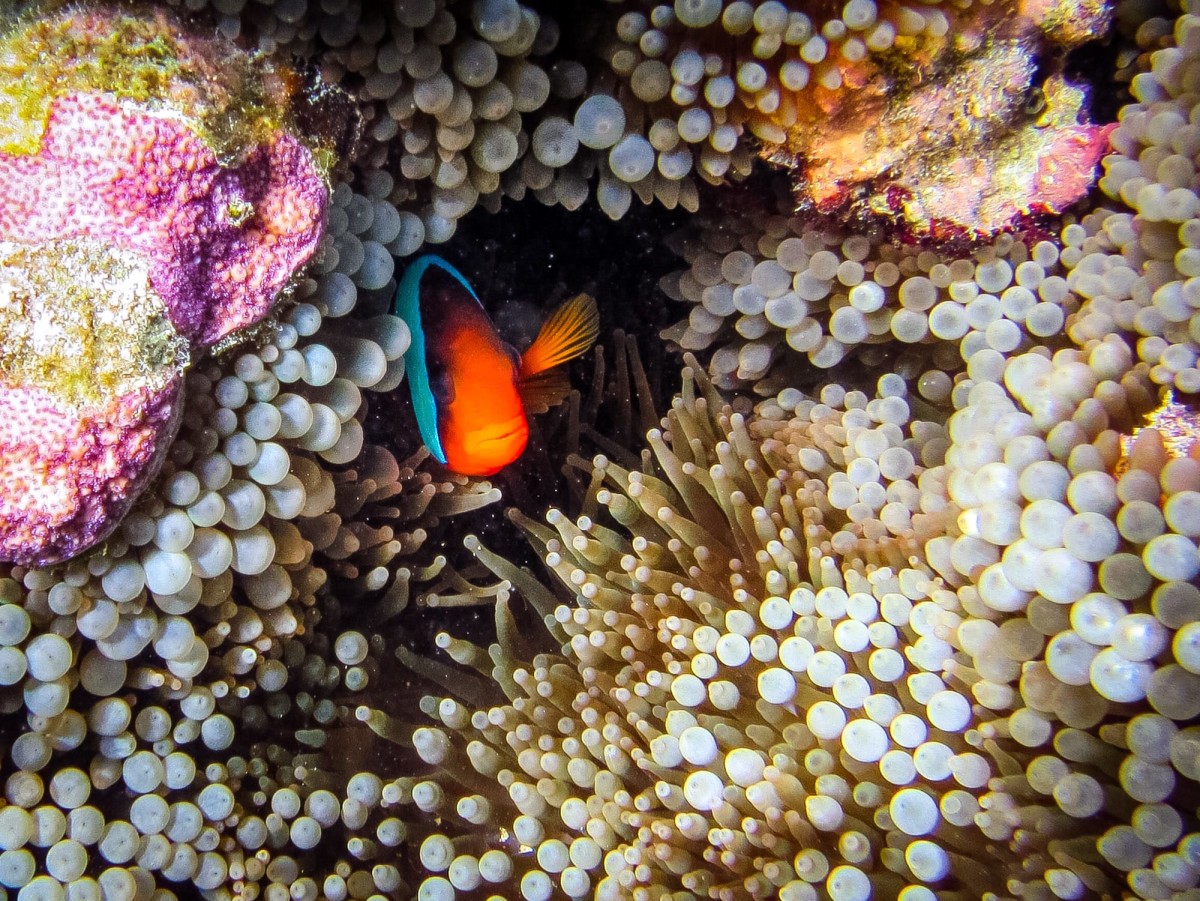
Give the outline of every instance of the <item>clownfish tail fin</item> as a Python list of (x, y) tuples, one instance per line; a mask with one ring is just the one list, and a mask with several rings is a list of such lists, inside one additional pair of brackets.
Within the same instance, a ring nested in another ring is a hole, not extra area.
[(599, 333), (599, 316), (594, 298), (581, 294), (558, 307), (544, 324), (535, 340), (521, 357), (520, 378), (524, 381), (585, 353), (595, 342)]

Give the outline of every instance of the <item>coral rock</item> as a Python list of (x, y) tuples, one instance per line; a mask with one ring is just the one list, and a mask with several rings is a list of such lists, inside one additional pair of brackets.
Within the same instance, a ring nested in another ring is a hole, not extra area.
[[(177, 69), (201, 51), (222, 49), (215, 41), (189, 38), (162, 16), (142, 26), (175, 50), (162, 65), (167, 86), (143, 96), (119, 80), (132, 74), (111, 61), (112, 46), (99, 48), (76, 36), (78, 57), (58, 82), (48, 77), (35, 100), (42, 134), (35, 149), (7, 139), (0, 155), (0, 252), (8, 257), (0, 287), (0, 414), (17, 428), (0, 433), (0, 559), (24, 563), (48, 563), (74, 555), (108, 534), (155, 472), (177, 427), (180, 377), (199, 353), (269, 315), (297, 271), (314, 254), (321, 237), (329, 190), (320, 155), (284, 128), (284, 100), (260, 97), (242, 110), (231, 111), (228, 95), (206, 106), (203, 95), (178, 89)], [(118, 36), (132, 27), (127, 16), (90, 12), (77, 25), (85, 38), (107, 21)], [(242, 114), (244, 130), (217, 134), (213, 107), (227, 110), (220, 127)], [(112, 67), (112, 90), (87, 81), (103, 63)], [(79, 89), (44, 98), (58, 83)], [(12, 131), (24, 136), (30, 122), (13, 121)], [(145, 89), (145, 71), (132, 82)]]
[(280, 135), (235, 167), (224, 167), (192, 128), (170, 119), (123, 107), (112, 99), (96, 95), (77, 95), (56, 100), (41, 149), (36, 156), (0, 156), (0, 179), (8, 195), (0, 210), (0, 237), (25, 244), (36, 244), (83, 232), (110, 245), (146, 255), (151, 262), (150, 281), (165, 302), (172, 325), (194, 342), (205, 347), (264, 317), (297, 267), (309, 258), (318, 244), (327, 190), (309, 152), (291, 135)]
[(1037, 120), (1021, 124), (970, 149), (948, 163), (936, 156), (909, 159), (895, 178), (891, 194), (893, 203), (877, 205), (889, 214), (900, 213), (918, 235), (929, 233), (935, 236), (988, 235), (1013, 226), (1020, 218), (1034, 214), (1056, 214), (1064, 211), (1087, 193), (1095, 178), (1097, 164), (1109, 148), (1108, 139), (1116, 124), (1098, 125), (1078, 122), (1084, 94), (1055, 76), (1048, 79), (1043, 90), (1047, 106)]
[(131, 252), (111, 249), (86, 238), (25, 246), (4, 242), (0, 246), (0, 431), (0, 555), (23, 562), (39, 562), (71, 556), (102, 538), (123, 514), (154, 471), (177, 427), (182, 369), (189, 357), (188, 344), (170, 323), (163, 300), (152, 290), (146, 263)]
[(894, 70), (868, 55), (837, 80), (855, 90), (819, 91), (813, 101), (799, 107), (796, 121), (765, 142), (763, 157), (794, 169), (796, 198), (804, 208), (844, 215), (851, 221), (865, 217), (897, 220), (904, 238), (986, 237), (1013, 227), (1030, 214), (1062, 212), (1089, 190), (1110, 129), (1087, 121), (1085, 92), (1067, 83), (1060, 71), (1065, 51), (1106, 33), (1110, 14), (1103, 3), (1023, 3), (1019, 17), (1005, 3), (952, 13), (948, 34), (926, 35), (910, 47), (910, 66)]

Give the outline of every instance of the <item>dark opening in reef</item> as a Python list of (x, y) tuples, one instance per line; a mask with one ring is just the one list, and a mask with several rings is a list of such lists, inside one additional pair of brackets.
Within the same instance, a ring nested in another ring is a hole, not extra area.
[(1088, 85), (1087, 109), (1091, 122), (1104, 123), (1116, 121), (1119, 109), (1130, 100), (1128, 86), (1117, 81), (1114, 76), (1118, 69), (1118, 56), (1129, 49), (1128, 43), (1116, 34), (1111, 33), (1106, 39), (1088, 42), (1073, 50), (1067, 56), (1062, 70), (1070, 83)]

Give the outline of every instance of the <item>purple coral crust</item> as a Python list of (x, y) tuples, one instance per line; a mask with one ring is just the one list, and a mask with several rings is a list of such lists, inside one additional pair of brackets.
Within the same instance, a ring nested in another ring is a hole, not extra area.
[(101, 94), (76, 94), (55, 99), (39, 153), (30, 156), (0, 154), (0, 238), (30, 245), (81, 234), (149, 258), (151, 285), (165, 302), (174, 327), (198, 347), (210, 346), (232, 332), (263, 319), (292, 274), (311, 257), (321, 238), (328, 189), (308, 150), (292, 135), (277, 134), (271, 143), (254, 148), (241, 164), (226, 169), (193, 129), (177, 119), (154, 115)]
[(155, 390), (142, 388), (113, 398), (101, 409), (78, 415), (63, 408), (52, 395), (40, 388), (7, 386), (0, 394), (0, 541), (0, 558), (27, 565), (48, 563), (71, 557), (108, 536), (158, 468), (182, 417), (182, 376)]
[[(296, 270), (312, 256), (321, 238), (329, 190), (310, 153), (295, 137), (282, 132), (250, 150), (238, 164), (226, 167), (188, 124), (100, 94), (76, 94), (55, 98), (38, 154), (0, 156), (0, 240), (51, 250), (54, 241), (80, 236), (147, 260), (150, 288), (161, 298), (172, 326), (198, 351), (265, 317)], [(20, 383), (0, 371), (0, 559), (26, 564), (45, 564), (73, 556), (110, 534), (159, 467), (181, 419), (182, 371), (155, 379), (156, 389), (138, 388), (77, 410), (43, 387)], [(108, 290), (104, 283), (91, 286), (97, 292)]]

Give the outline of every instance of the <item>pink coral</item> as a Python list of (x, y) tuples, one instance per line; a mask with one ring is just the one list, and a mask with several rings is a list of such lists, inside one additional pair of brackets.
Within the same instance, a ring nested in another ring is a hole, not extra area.
[(1063, 211), (1083, 195), (1091, 187), (1098, 162), (1109, 149), (1109, 137), (1117, 126), (1116, 122), (1103, 125), (1078, 125), (1059, 128), (1052, 136), (1043, 155), (1039, 158), (1033, 192), (1046, 211), (1054, 213)]
[(71, 557), (109, 535), (158, 468), (179, 424), (183, 370), (198, 353), (267, 315), (296, 271), (311, 257), (321, 238), (329, 187), (309, 148), (283, 130), (248, 148), (234, 164), (225, 164), (188, 119), (102, 94), (83, 92), (54, 98), (37, 153), (0, 154), (0, 461), (0, 560), (41, 564)]
[(146, 256), (151, 262), (151, 283), (166, 304), (173, 325), (194, 343), (207, 347), (237, 329), (257, 322), (268, 312), (294, 271), (312, 255), (319, 241), (327, 188), (308, 150), (295, 137), (279, 133), (269, 145), (256, 147), (238, 167), (225, 168), (196, 132), (178, 120), (120, 104), (107, 96), (84, 94), (55, 100), (39, 153), (29, 156), (0, 154), (0, 239), (30, 244), (82, 234)]
[(156, 470), (165, 445), (174, 434), (183, 408), (178, 402), (182, 380), (178, 376), (159, 389), (144, 388), (109, 400), (104, 408), (79, 414), (64, 410), (51, 393), (36, 387), (8, 388), (0, 393), (0, 514), (0, 556), (19, 562), (41, 563), (73, 556), (105, 537)]

